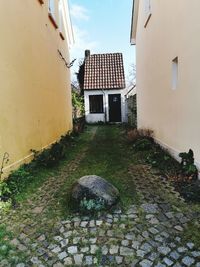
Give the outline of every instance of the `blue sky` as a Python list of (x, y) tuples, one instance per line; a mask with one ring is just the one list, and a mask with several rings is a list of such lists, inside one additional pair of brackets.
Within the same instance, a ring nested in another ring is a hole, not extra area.
[(91, 54), (98, 53), (109, 53), (122, 52), (124, 60), (125, 74), (127, 76), (130, 69), (130, 65), (134, 63), (135, 65), (135, 47), (130, 45), (130, 30), (131, 26), (132, 4), (133, 0), (69, 0), (72, 21), (75, 39), (75, 44), (71, 50), (71, 59), (77, 58), (75, 65), (72, 69), (72, 74), (78, 70), (78, 63), (84, 56), (85, 49), (91, 49)]

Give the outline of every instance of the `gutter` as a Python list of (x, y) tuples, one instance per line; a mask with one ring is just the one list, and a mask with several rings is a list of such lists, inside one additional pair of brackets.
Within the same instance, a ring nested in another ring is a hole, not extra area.
[(130, 40), (131, 45), (136, 45), (136, 40), (137, 26), (138, 18), (139, 4), (139, 0), (133, 0), (132, 15), (131, 25)]

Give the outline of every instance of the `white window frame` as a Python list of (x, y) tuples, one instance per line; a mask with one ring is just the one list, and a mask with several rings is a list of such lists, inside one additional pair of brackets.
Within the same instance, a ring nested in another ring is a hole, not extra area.
[(172, 60), (172, 90), (176, 90), (178, 87), (178, 73), (179, 63), (178, 65), (179, 60), (178, 56), (176, 57)]
[(144, 27), (146, 28), (149, 21), (151, 17), (152, 13), (152, 9), (151, 0), (144, 0), (144, 8), (145, 16)]

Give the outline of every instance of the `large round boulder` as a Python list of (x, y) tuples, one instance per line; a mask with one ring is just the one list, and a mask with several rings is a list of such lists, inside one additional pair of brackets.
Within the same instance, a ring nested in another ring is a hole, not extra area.
[(98, 176), (94, 175), (91, 175), (82, 177), (73, 185), (72, 190), (72, 198), (76, 203), (80, 203), (84, 198), (87, 199), (92, 199), (97, 200), (102, 199), (105, 204), (105, 206), (110, 207), (114, 205), (118, 202), (119, 198), (119, 193), (118, 189), (114, 187), (111, 183), (108, 182), (104, 179)]

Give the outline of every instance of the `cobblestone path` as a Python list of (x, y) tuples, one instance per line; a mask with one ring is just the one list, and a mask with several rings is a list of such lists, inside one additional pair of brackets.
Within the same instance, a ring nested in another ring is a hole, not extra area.
[[(119, 208), (107, 214), (100, 214), (93, 218), (77, 214), (72, 217), (64, 219), (59, 216), (50, 219), (46, 214), (45, 207), (52, 206), (56, 209), (56, 203), (52, 195), (62, 187), (64, 177), (72, 172), (76, 171), (82, 158), (86, 155), (88, 149), (84, 149), (68, 166), (62, 170), (59, 177), (50, 177), (48, 181), (42, 186), (37, 194), (22, 207), (15, 212), (11, 212), (5, 219), (4, 223), (16, 234), (11, 243), (15, 249), (12, 256), (12, 250), (9, 257), (15, 257), (17, 263), (17, 256), (15, 250), (25, 255), (24, 260), (15, 264), (10, 264), (8, 259), (1, 261), (0, 266), (15, 266), (19, 267), (32, 266), (38, 267), (49, 266), (57, 267), (66, 266), (140, 266), (144, 267), (155, 266), (159, 267), (170, 266), (193, 266), (200, 267), (200, 248), (190, 240), (185, 240), (184, 233), (191, 221), (199, 222), (200, 214), (191, 210), (168, 183), (147, 166), (143, 165), (130, 165), (128, 171), (134, 181), (141, 200), (139, 205), (131, 204), (128, 209), (124, 211)], [(92, 138), (95, 138), (96, 127), (94, 128)]]

